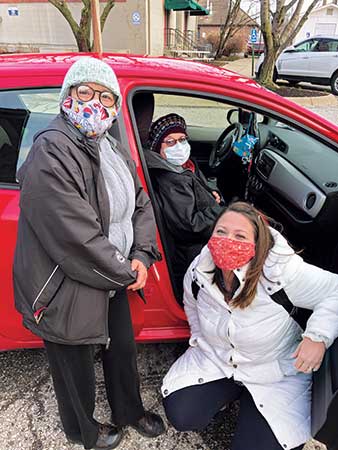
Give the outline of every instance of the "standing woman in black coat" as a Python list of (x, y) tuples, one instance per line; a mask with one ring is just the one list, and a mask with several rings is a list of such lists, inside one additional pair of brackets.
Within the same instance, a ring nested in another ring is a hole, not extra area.
[(176, 114), (172, 113), (158, 119), (152, 123), (149, 134), (148, 149), (145, 153), (147, 163), (160, 209), (168, 231), (173, 242), (171, 250), (171, 258), (176, 286), (179, 297), (183, 295), (183, 277), (190, 263), (209, 239), (213, 224), (222, 209), (220, 205), (221, 199), (220, 194), (208, 185), (207, 181), (196, 162), (189, 158), (191, 149), (188, 139), (186, 124), (184, 118)]
[[(163, 420), (156, 414), (145, 410), (141, 398), (136, 359), (136, 350), (126, 290), (140, 290), (146, 283), (148, 267), (160, 257), (156, 244), (156, 226), (149, 198), (144, 191), (136, 172), (136, 166), (130, 155), (108, 132), (120, 111), (122, 100), (118, 81), (111, 67), (98, 58), (80, 57), (70, 68), (65, 77), (60, 94), (60, 113), (47, 128), (36, 136), (30, 154), (18, 173), (21, 190), (19, 227), (14, 266), (15, 306), (23, 316), (24, 325), (43, 340), (46, 348), (62, 425), (68, 440), (81, 444), (87, 449), (110, 450), (118, 446), (122, 437), (122, 428), (128, 424), (146, 437), (155, 437), (164, 432)], [(106, 392), (113, 424), (101, 424), (94, 418), (95, 398), (94, 345), (102, 346), (102, 360)]]

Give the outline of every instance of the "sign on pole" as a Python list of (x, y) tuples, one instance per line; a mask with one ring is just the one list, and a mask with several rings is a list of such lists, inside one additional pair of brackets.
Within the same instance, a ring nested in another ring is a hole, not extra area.
[(252, 54), (251, 75), (253, 78), (254, 74), (254, 45), (257, 41), (257, 30), (254, 28), (252, 28), (250, 34), (250, 41), (252, 50)]
[(257, 41), (257, 30), (254, 28), (252, 28), (250, 34), (250, 42), (252, 43), (256, 43)]

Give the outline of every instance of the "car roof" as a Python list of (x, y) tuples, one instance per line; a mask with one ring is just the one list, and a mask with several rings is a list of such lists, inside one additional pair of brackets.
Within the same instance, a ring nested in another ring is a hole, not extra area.
[[(228, 70), (218, 68), (207, 64), (166, 57), (157, 57), (138, 55), (104, 53), (102, 56), (103, 61), (107, 62), (114, 70), (118, 77), (126, 77), (131, 76), (134, 78), (142, 77), (159, 78), (182, 79), (198, 82), (205, 82), (205, 76), (209, 77), (208, 82), (214, 80), (218, 82), (226, 77), (228, 81), (247, 83), (248, 79)], [(62, 53), (58, 54), (53, 53), (49, 54), (20, 54), (0, 55), (0, 77), (2, 78), (14, 76), (17, 80), (21, 73), (25, 76), (26, 81), (29, 85), (38, 85), (35, 80), (28, 80), (29, 76), (50, 75), (63, 78), (69, 67), (79, 58), (83, 56), (99, 56), (92, 53)], [(53, 67), (52, 74), (49, 69), (52, 63)]]
[[(138, 79), (142, 80), (141, 85), (153, 85), (151, 80), (162, 80), (169, 88), (174, 84), (188, 90), (195, 84), (206, 88), (213, 85), (213, 92), (218, 92), (222, 95), (228, 95), (241, 101), (254, 104), (259, 104), (264, 108), (272, 109), (281, 114), (291, 115), (294, 119), (306, 125), (313, 126), (322, 132), (326, 129), (326, 134), (337, 141), (337, 127), (323, 118), (319, 122), (317, 115), (263, 87), (252, 79), (228, 70), (203, 63), (174, 58), (124, 54), (104, 53), (100, 58), (111, 66), (119, 79), (124, 78), (134, 81)], [(75, 53), (23, 54), (0, 54), (0, 89), (10, 89), (42, 87), (54, 87), (61, 86), (65, 74), (71, 65), (79, 58), (83, 56), (100, 57), (95, 53)]]

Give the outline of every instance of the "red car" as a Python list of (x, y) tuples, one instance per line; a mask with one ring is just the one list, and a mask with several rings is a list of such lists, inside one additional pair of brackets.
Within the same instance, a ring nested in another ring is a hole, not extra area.
[(263, 41), (253, 43), (250, 41), (248, 41), (246, 50), (244, 54), (244, 57), (247, 58), (247, 57), (252, 55), (252, 51), (257, 57), (257, 55), (261, 55), (263, 52), (264, 54), (265, 46)]
[[(338, 270), (338, 127), (311, 112), (261, 87), (252, 80), (228, 71), (199, 63), (163, 58), (105, 54), (103, 59), (113, 67), (118, 77), (124, 99), (121, 114), (110, 132), (127, 146), (136, 162), (140, 177), (153, 202), (158, 226), (158, 243), (164, 259), (152, 266), (145, 290), (146, 305), (133, 293), (130, 297), (135, 333), (139, 342), (179, 340), (190, 336), (182, 307), (176, 300), (171, 279), (172, 270), (165, 227), (156, 200), (146, 164), (135, 117), (143, 113), (135, 110), (135, 95), (142, 92), (151, 93), (155, 100), (154, 119), (169, 112), (176, 112), (186, 118), (193, 155), (210, 181), (217, 184), (227, 202), (234, 197), (246, 198), (283, 224), (288, 239), (309, 261), (334, 271)], [(0, 350), (42, 346), (41, 341), (22, 326), (21, 316), (15, 311), (12, 280), (12, 266), (16, 237), (20, 194), (16, 178), (16, 171), (28, 154), (34, 134), (45, 126), (58, 112), (58, 93), (65, 73), (79, 55), (73, 54), (29, 55), (0, 56), (0, 327)], [(258, 138), (252, 154), (252, 163), (233, 151), (233, 144), (241, 129), (248, 130)]]

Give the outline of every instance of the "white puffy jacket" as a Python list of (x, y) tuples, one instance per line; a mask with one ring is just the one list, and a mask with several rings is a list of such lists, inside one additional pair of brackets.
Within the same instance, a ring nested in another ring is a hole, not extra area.
[[(291, 449), (300, 445), (310, 439), (311, 403), (311, 375), (298, 372), (294, 366), (295, 359), (291, 357), (302, 338), (302, 330), (283, 308), (272, 300), (270, 295), (283, 288), (294, 305), (314, 310), (303, 334), (315, 341), (324, 341), (327, 348), (338, 335), (338, 275), (329, 272), (308, 264), (291, 249), (284, 237), (275, 230), (271, 229), (275, 243), (266, 260), (255, 298), (246, 309), (233, 308), (225, 302), (222, 294), (212, 280), (214, 265), (209, 249), (205, 246), (189, 267), (184, 280), (184, 300), (185, 310), (191, 329), (190, 347), (172, 366), (163, 381), (162, 392), (164, 397), (177, 390), (188, 386), (205, 383), (225, 377), (241, 381), (250, 392), (258, 409), (266, 419), (282, 447), (286, 449)], [(247, 265), (234, 271), (240, 284), (236, 296), (244, 286)], [(191, 290), (191, 284), (194, 279), (200, 288), (196, 301)]]

